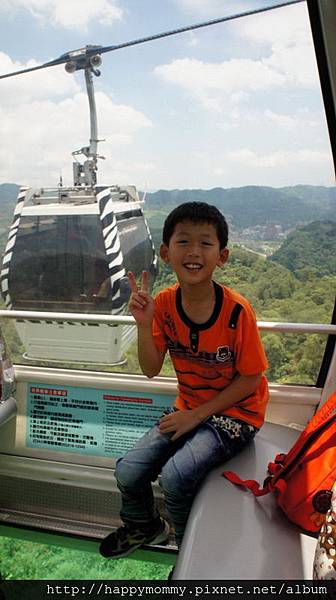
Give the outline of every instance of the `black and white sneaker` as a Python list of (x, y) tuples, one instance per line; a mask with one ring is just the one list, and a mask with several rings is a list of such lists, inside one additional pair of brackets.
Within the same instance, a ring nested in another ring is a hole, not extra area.
[(138, 526), (130, 524), (125, 524), (117, 529), (106, 537), (101, 543), (99, 549), (100, 554), (105, 558), (114, 558), (125, 557), (138, 548), (145, 544), (157, 544), (164, 543), (168, 537), (170, 528), (168, 522), (161, 518), (155, 528), (146, 528), (146, 531), (139, 529)]

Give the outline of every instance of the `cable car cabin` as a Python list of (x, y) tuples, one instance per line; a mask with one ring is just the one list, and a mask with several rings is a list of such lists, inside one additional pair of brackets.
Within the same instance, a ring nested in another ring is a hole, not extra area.
[[(83, 187), (44, 189), (39, 190), (29, 189), (20, 191), (3, 261), (2, 276), (2, 292), (7, 308), (32, 311), (121, 314), (126, 310), (129, 293), (126, 273), (131, 268), (137, 277), (144, 268), (150, 273), (150, 287), (155, 279), (157, 258), (138, 194), (134, 186), (120, 188), (115, 186), (95, 188)], [(32, 359), (57, 360), (115, 364), (121, 362), (125, 351), (134, 338), (136, 331), (133, 325), (122, 327), (114, 325), (91, 326), (88, 334), (88, 324), (68, 321), (57, 323), (51, 319), (47, 322), (16, 321), (17, 331), (26, 349), (25, 357)]]

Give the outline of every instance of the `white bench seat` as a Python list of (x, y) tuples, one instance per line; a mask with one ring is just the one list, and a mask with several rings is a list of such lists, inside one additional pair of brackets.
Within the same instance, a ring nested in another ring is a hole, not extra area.
[(180, 550), (172, 579), (191, 580), (241, 580), (312, 579), (312, 566), (316, 543), (316, 538), (302, 533), (299, 528), (289, 522), (277, 506), (273, 493), (256, 499), (252, 493), (232, 484), (221, 475), (224, 470), (233, 470), (243, 479), (255, 479), (262, 484), (267, 474), (267, 464), (280, 452), (287, 452), (300, 434), (296, 431), (280, 425), (265, 423), (252, 444), (234, 458), (211, 472), (202, 485), (195, 499), (189, 519), (182, 546)]

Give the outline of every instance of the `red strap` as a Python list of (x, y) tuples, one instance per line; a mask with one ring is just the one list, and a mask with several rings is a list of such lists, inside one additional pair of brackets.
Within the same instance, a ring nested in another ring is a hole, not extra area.
[(250, 490), (255, 496), (261, 496), (266, 494), (272, 491), (268, 487), (264, 488), (260, 488), (260, 486), (258, 482), (254, 480), (243, 480), (238, 477), (234, 472), (230, 471), (225, 471), (221, 474), (231, 482), (235, 484)]
[(274, 462), (278, 464), (282, 464), (284, 461), (286, 457), (286, 455), (285, 453), (281, 453), (275, 456)]
[(278, 473), (283, 468), (282, 464), (274, 462), (272, 462), (268, 464), (268, 472), (272, 475), (274, 475)]
[(278, 491), (279, 493), (283, 495), (286, 491), (287, 487), (287, 482), (283, 479), (279, 479), (274, 485), (274, 489)]

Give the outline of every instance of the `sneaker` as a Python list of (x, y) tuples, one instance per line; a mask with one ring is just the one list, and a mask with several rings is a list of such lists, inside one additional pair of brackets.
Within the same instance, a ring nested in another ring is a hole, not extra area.
[(125, 557), (138, 548), (145, 544), (159, 544), (165, 542), (168, 537), (170, 528), (168, 522), (161, 518), (159, 524), (155, 531), (147, 532), (140, 529), (135, 525), (129, 524), (125, 524), (118, 528), (104, 539), (100, 545), (99, 550), (100, 554), (105, 558), (114, 558)]

